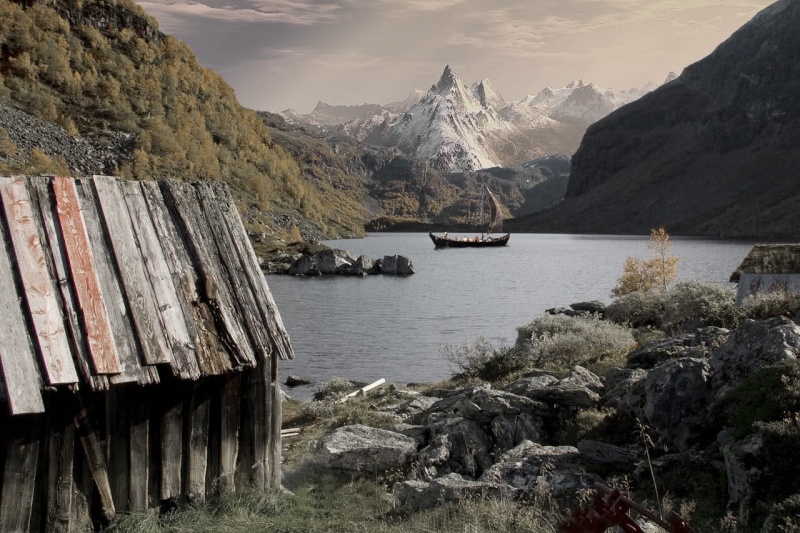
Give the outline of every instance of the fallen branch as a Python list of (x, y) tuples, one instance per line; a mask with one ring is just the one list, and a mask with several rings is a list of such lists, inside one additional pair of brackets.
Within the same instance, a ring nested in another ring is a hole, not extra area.
[(387, 381), (383, 378), (380, 379), (362, 388), (352, 392), (348, 394), (342, 398), (337, 401), (340, 403), (346, 402), (349, 398), (355, 397), (360, 394), (364, 394), (369, 391), (385, 383)]

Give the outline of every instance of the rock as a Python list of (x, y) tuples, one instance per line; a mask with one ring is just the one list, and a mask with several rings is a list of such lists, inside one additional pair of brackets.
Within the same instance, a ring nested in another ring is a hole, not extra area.
[(396, 432), (359, 425), (339, 427), (334, 432), (311, 444), (311, 457), (316, 464), (322, 467), (351, 475), (366, 476), (385, 473), (386, 471), (407, 468), (410, 461), (416, 454), (417, 444), (414, 439)]
[(646, 399), (643, 413), (647, 424), (658, 433), (659, 443), (671, 448), (685, 450), (699, 441), (709, 427), (708, 420), (709, 405), (712, 398), (711, 381), (709, 373), (710, 365), (706, 359), (683, 358), (667, 362), (649, 371), (645, 380), (645, 391)]
[(599, 394), (590, 389), (567, 380), (558, 381), (554, 382), (540, 376), (531, 378), (522, 378), (513, 382), (505, 388), (505, 391), (548, 404), (554, 404), (569, 408), (594, 406), (599, 402), (600, 398)]
[(699, 328), (695, 333), (681, 335), (673, 338), (654, 341), (646, 344), (628, 355), (627, 368), (634, 368), (649, 369), (666, 360), (689, 357), (696, 358), (709, 357), (713, 350), (720, 346), (728, 337), (730, 330), (714, 327)]
[(411, 260), (405, 256), (397, 255), (385, 256), (383, 258), (379, 263), (380, 272), (385, 274), (408, 275), (415, 273)]
[(732, 445), (722, 447), (728, 483), (729, 508), (737, 509), (737, 515), (740, 520), (746, 519), (749, 511), (759, 495), (757, 487), (764, 474), (760, 467), (761, 462), (760, 458), (764, 445), (763, 439), (760, 434), (753, 434)]
[(493, 443), (483, 426), (476, 421), (463, 418), (451, 416), (443, 419), (440, 423), (428, 426), (431, 433), (430, 443), (419, 452), (419, 461), (422, 478), (428, 480), (455, 472), (475, 479), (486, 469), (493, 464), (492, 453)]
[(605, 304), (596, 300), (592, 300), (594, 301), (581, 302), (570, 304), (570, 306), (574, 311), (585, 314), (588, 313), (603, 316), (606, 308)]
[(638, 452), (634, 448), (616, 446), (611, 444), (590, 440), (582, 440), (577, 443), (577, 448), (581, 455), (587, 460), (595, 464), (615, 466), (633, 466), (638, 459)]
[(447, 502), (457, 502), (467, 498), (480, 498), (491, 497), (505, 499), (515, 499), (518, 492), (508, 485), (466, 479), (458, 474), (452, 473), (429, 482), (419, 481), (406, 481), (395, 486), (395, 494), (403, 508), (410, 511), (429, 509)]
[(417, 443), (417, 450), (428, 444), (430, 440), (430, 429), (425, 426), (417, 425), (413, 425), (405, 423), (399, 423), (392, 427), (391, 430), (411, 438)]
[(294, 387), (302, 385), (306, 385), (312, 383), (306, 379), (299, 376), (293, 375), (288, 375), (285, 384), (290, 387)]
[(605, 390), (605, 386), (602, 380), (596, 375), (582, 366), (577, 365), (571, 369), (567, 377), (562, 380), (562, 383), (566, 383), (587, 388), (601, 395)]
[(502, 454), (497, 462), (484, 472), (480, 479), (484, 481), (507, 484), (515, 488), (528, 492), (532, 490), (540, 480), (540, 476), (552, 471), (579, 467), (580, 454), (576, 448), (569, 446), (546, 446), (530, 441), (525, 441), (514, 448)]
[(421, 414), (431, 408), (440, 399), (431, 397), (419, 395), (390, 409), (390, 411), (402, 417), (407, 421), (412, 421), (419, 420)]
[(354, 266), (360, 271), (367, 274), (371, 274), (378, 273), (376, 266), (376, 261), (364, 255), (360, 255), (355, 261)]
[(356, 261), (348, 251), (339, 249), (329, 249), (315, 253), (313, 261), (316, 267), (322, 274), (339, 274), (348, 271)]
[(713, 383), (717, 398), (721, 398), (726, 392), (735, 388), (745, 376), (760, 368), (789, 359), (796, 359), (800, 348), (800, 327), (788, 318), (781, 316), (761, 321), (745, 320), (711, 356), (710, 361)]
[(635, 414), (642, 411), (646, 400), (644, 382), (648, 372), (640, 369), (616, 368), (612, 368), (606, 373), (605, 380), (606, 389), (603, 397), (603, 401), (607, 406), (622, 409)]

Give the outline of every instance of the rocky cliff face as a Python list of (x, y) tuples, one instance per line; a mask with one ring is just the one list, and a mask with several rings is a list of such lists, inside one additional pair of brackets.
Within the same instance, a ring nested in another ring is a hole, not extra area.
[(794, 215), (800, 207), (800, 195), (795, 187), (797, 166), (800, 162), (800, 106), (796, 98), (800, 84), (800, 3), (782, 0), (763, 10), (706, 58), (686, 68), (680, 77), (590, 126), (573, 158), (566, 200), (555, 210), (518, 223), (520, 228), (538, 231), (644, 233), (661, 224), (673, 233), (729, 237), (782, 238), (800, 235), (800, 224)]

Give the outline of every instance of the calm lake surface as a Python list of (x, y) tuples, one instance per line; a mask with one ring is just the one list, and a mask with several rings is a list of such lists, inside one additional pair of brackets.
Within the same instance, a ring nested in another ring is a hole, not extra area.
[[(378, 233), (363, 239), (329, 241), (324, 244), (376, 259), (388, 255), (398, 254), (410, 257), (417, 273), (409, 277), (373, 276), (363, 278), (267, 276), (267, 280), (295, 350), (296, 360), (281, 362), (281, 379), (292, 373), (313, 381), (311, 386), (291, 389), (290, 396), (308, 398), (321, 383), (335, 376), (368, 382), (381, 378), (397, 383), (436, 381), (450, 376), (454, 370), (440, 353), (444, 344), (464, 344), (481, 336), (498, 346), (514, 344), (517, 327), (528, 323), (550, 308), (588, 300), (612, 301), (610, 292), (620, 275), (627, 255), (649, 260), (648, 237), (523, 234), (514, 234), (506, 247), (491, 249), (435, 249), (426, 233)], [(678, 279), (725, 283), (754, 243), (674, 238), (671, 252), (680, 258)]]

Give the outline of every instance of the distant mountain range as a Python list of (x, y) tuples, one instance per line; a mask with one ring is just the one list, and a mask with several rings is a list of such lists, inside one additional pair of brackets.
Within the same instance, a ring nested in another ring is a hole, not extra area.
[(678, 78), (590, 126), (573, 158), (566, 199), (555, 208), (510, 223), (518, 231), (646, 234), (651, 227), (664, 226), (673, 234), (762, 239), (797, 239), (800, 234), (800, 189), (797, 182), (800, 165), (800, 37), (800, 1), (781, 0), (764, 9), (705, 58), (686, 68)]
[[(375, 146), (396, 147), (408, 156), (427, 163), (432, 168), (446, 172), (470, 171), (500, 166), (513, 167), (533, 159), (554, 154), (570, 155), (575, 151), (587, 127), (617, 108), (635, 100), (655, 89), (654, 85), (628, 91), (616, 92), (578, 81), (558, 89), (546, 87), (538, 93), (517, 101), (507, 102), (488, 78), (467, 86), (448, 65), (438, 81), (426, 92), (414, 90), (405, 101), (385, 105), (333, 106), (320, 102), (310, 114), (303, 115), (289, 109), (281, 113), (288, 121), (332, 128), (353, 138)], [(670, 81), (675, 77), (671, 72), (666, 81)]]

